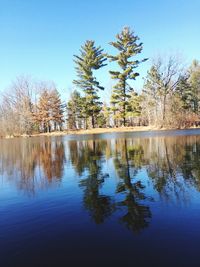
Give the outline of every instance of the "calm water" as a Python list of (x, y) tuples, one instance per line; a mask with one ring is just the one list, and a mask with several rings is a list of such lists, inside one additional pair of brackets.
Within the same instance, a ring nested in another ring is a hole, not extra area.
[(13, 266), (28, 267), (47, 266), (166, 266), (200, 266), (199, 252), (200, 236), (200, 130), (191, 131), (147, 132), (120, 134), (109, 134), (90, 136), (71, 136), (52, 138), (43, 137), (5, 140), (0, 140), (0, 267)]

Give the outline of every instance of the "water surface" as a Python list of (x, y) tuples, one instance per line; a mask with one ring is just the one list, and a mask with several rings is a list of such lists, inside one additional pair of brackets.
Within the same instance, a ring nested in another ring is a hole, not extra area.
[(4, 267), (11, 266), (29, 267), (44, 266), (193, 266), (199, 266), (200, 218), (200, 130), (180, 131), (120, 133), (80, 136), (21, 138), (6, 140), (0, 140), (0, 266)]

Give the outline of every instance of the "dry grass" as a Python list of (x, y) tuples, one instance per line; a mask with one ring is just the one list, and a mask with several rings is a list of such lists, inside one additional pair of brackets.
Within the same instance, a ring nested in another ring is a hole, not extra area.
[[(160, 130), (158, 131), (169, 130), (178, 130), (180, 129), (170, 128), (164, 128), (145, 126), (138, 126), (136, 127), (129, 127), (109, 128), (99, 128), (84, 130), (83, 129), (79, 130), (69, 130), (59, 131), (48, 133), (38, 133), (30, 135), (32, 136), (54, 136), (73, 135), (79, 135), (92, 134), (111, 133), (129, 132), (146, 131), (155, 131)], [(5, 136), (4, 138), (8, 138), (21, 137), (29, 137), (31, 136), (25, 134), (23, 135), (15, 135)], [(196, 129), (200, 128), (200, 127), (191, 127), (189, 128), (186, 129)], [(4, 137), (0, 137), (1, 138), (3, 138)]]
[(137, 127), (129, 127), (111, 128), (99, 128), (84, 130), (83, 129), (79, 130), (67, 130), (60, 132), (59, 131), (55, 132), (47, 133), (34, 134), (31, 136), (44, 136), (42, 135), (49, 136), (56, 136), (73, 134), (74, 135), (93, 134), (107, 133), (120, 132), (130, 132), (141, 131), (145, 131), (164, 130), (168, 130), (165, 128), (160, 128), (145, 126), (139, 126)]

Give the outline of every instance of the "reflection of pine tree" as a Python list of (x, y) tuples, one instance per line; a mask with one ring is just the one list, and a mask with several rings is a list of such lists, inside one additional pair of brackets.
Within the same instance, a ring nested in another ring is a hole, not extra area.
[[(111, 215), (113, 209), (112, 206), (111, 199), (109, 196), (103, 195), (99, 192), (107, 176), (103, 176), (102, 174), (97, 172), (91, 175), (89, 175), (86, 179), (82, 180), (81, 179), (80, 186), (85, 189), (84, 190), (84, 200), (83, 198), (85, 208), (89, 211), (90, 214), (93, 219), (97, 224), (102, 223), (103, 223), (106, 218)], [(92, 167), (95, 168), (95, 166)]]
[[(51, 142), (53, 141), (50, 140), (48, 141), (47, 141), (43, 144), (41, 144), (39, 156), (40, 158), (40, 162), (43, 169), (45, 175), (49, 182), (51, 182), (56, 178), (57, 180), (61, 178), (63, 174), (63, 167), (65, 160), (64, 144), (60, 141), (56, 141), (55, 144)], [(55, 145), (54, 147), (53, 144)]]
[(60, 180), (63, 175), (65, 159), (65, 154), (64, 145), (62, 141), (59, 141), (55, 143), (55, 150), (54, 154), (53, 167), (54, 177)]
[(144, 189), (144, 187), (140, 181), (134, 183), (132, 182), (131, 173), (132, 170), (131, 167), (134, 167), (133, 176), (136, 175), (139, 166), (136, 168), (130, 164), (130, 155), (132, 155), (132, 162), (134, 166), (134, 158), (136, 158), (138, 163), (138, 158), (141, 158), (140, 165), (142, 164), (142, 159), (141, 155), (143, 155), (143, 151), (141, 147), (134, 149), (134, 146), (130, 150), (129, 154), (127, 146), (127, 141), (123, 139), (122, 147), (120, 148), (121, 152), (121, 158), (119, 153), (116, 154), (115, 165), (116, 169), (121, 180), (117, 188), (117, 193), (121, 193), (125, 194), (125, 199), (117, 203), (119, 207), (126, 207), (128, 212), (120, 218), (120, 221), (125, 224), (127, 228), (134, 232), (138, 232), (149, 225), (149, 220), (151, 217), (151, 213), (149, 207), (144, 205), (140, 203), (140, 201), (146, 199), (145, 195), (142, 193), (142, 189)]
[(102, 174), (102, 164), (103, 162), (102, 157), (102, 153), (105, 149), (106, 142), (102, 141), (89, 141), (85, 143), (83, 142), (78, 143), (73, 141), (69, 143), (72, 149), (73, 147), (73, 151), (70, 150), (72, 163), (75, 164), (76, 171), (81, 175), (84, 171), (88, 171), (88, 176), (80, 181), (80, 187), (83, 188), (84, 196), (83, 200), (85, 208), (89, 211), (90, 215), (94, 221), (98, 224), (103, 222), (109, 216), (110, 216), (113, 210), (113, 206), (112, 202), (111, 197), (101, 194), (100, 190), (104, 183), (106, 178), (108, 177), (108, 174)]
[(139, 203), (140, 200), (145, 199), (145, 196), (139, 191), (144, 188), (143, 187), (140, 183), (134, 183), (136, 184), (132, 184), (131, 189), (125, 188), (126, 198), (117, 204), (122, 207), (127, 207), (127, 211), (125, 215), (120, 218), (120, 221), (125, 224), (128, 229), (134, 232), (139, 232), (144, 228), (146, 228), (149, 224), (149, 220), (151, 217), (151, 213), (149, 207)]

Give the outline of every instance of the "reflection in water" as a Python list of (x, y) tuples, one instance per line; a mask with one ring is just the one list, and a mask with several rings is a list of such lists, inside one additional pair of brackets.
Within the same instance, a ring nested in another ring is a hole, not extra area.
[(121, 222), (125, 224), (127, 228), (135, 232), (139, 232), (142, 229), (148, 226), (149, 220), (151, 213), (149, 207), (141, 204), (140, 201), (146, 199), (145, 195), (142, 191), (144, 188), (141, 181), (134, 182), (134, 178), (137, 174), (138, 171), (141, 167), (143, 152), (143, 148), (140, 146), (136, 146), (132, 145), (127, 148), (127, 139), (121, 140), (116, 140), (115, 145), (115, 159), (114, 157), (115, 168), (120, 178), (120, 182), (117, 186), (117, 193), (124, 193), (125, 196), (124, 199), (117, 203), (118, 206), (126, 207), (126, 212), (120, 219)]
[(6, 140), (2, 141), (1, 145), (0, 154), (0, 173), (2, 176), (6, 175), (8, 181), (15, 183), (18, 189), (22, 190), (28, 194), (34, 195), (39, 189), (43, 189), (47, 188), (52, 185), (59, 184), (63, 175), (63, 171), (65, 160), (65, 154), (63, 142), (61, 140), (57, 140), (53, 143), (51, 139), (39, 140), (35, 140), (29, 139), (20, 139)]
[(146, 139), (143, 147), (145, 148), (146, 152), (145, 158), (147, 159), (147, 165), (146, 167), (148, 175), (153, 181), (155, 190), (166, 200), (171, 201), (175, 200), (176, 201), (187, 202), (188, 198), (188, 191), (191, 187), (195, 187), (199, 192), (200, 186), (199, 181), (200, 175), (199, 171), (200, 169), (199, 162), (199, 158), (200, 140), (199, 136), (183, 136), (176, 138), (170, 137), (166, 138)]
[(49, 141), (42, 144), (41, 144), (38, 152), (39, 156), (40, 164), (44, 172), (45, 176), (48, 180), (51, 183), (53, 179), (57, 179), (59, 181), (63, 175), (63, 173), (65, 158), (64, 146), (62, 141), (57, 141), (52, 144), (52, 143), (53, 142)]
[(104, 195), (100, 193), (100, 189), (102, 186), (105, 180), (109, 175), (102, 172), (102, 167), (105, 161), (102, 159), (103, 151), (105, 151), (106, 145), (106, 141), (96, 141), (92, 141), (84, 142), (75, 142), (73, 141), (69, 143), (71, 155), (71, 159), (77, 172), (81, 176), (85, 170), (87, 174), (85, 174), (86, 177), (80, 180), (80, 186), (84, 192), (83, 201), (85, 208), (89, 211), (90, 215), (94, 221), (98, 224), (104, 222), (105, 218), (112, 214), (114, 207), (111, 197)]
[[(189, 196), (188, 192), (191, 187), (195, 187), (199, 191), (200, 165), (199, 167), (200, 143), (200, 137), (190, 136), (180, 136), (177, 138), (172, 137), (121, 139), (109, 140), (73, 141), (69, 142), (71, 162), (80, 177), (86, 169), (88, 173), (87, 178), (81, 179), (80, 184), (84, 191), (84, 204), (86, 209), (90, 211), (90, 214), (96, 223), (101, 223), (116, 210), (121, 209), (121, 214), (119, 220), (130, 230), (134, 232), (139, 232), (144, 228), (148, 226), (151, 218), (151, 212), (147, 201), (152, 200), (152, 197), (147, 194), (145, 186), (137, 177), (140, 170), (145, 170), (152, 182), (155, 190), (165, 201), (172, 201), (187, 202)], [(108, 174), (102, 173), (102, 169), (106, 160), (112, 159), (114, 168), (118, 179), (116, 186), (116, 194), (115, 199), (98, 193), (103, 185)]]
[[(44, 189), (61, 184), (65, 176), (64, 167), (73, 168), (79, 178), (79, 185), (83, 194), (83, 205), (95, 223), (99, 224), (113, 216), (117, 216), (118, 220), (130, 230), (134, 232), (139, 232), (148, 226), (152, 215), (150, 208), (150, 204), (152, 197), (141, 175), (148, 175), (148, 180), (153, 186), (153, 190), (165, 201), (177, 201), (183, 203), (189, 201), (190, 193), (190, 188), (200, 190), (200, 136), (180, 136), (175, 137), (133, 138), (103, 139), (83, 141), (69, 141), (64, 143), (62, 138), (34, 138), (5, 140), (1, 140), (0, 159), (0, 174), (5, 180), (15, 184), (17, 188), (24, 191), (29, 195), (35, 195), (40, 189)], [(114, 181), (114, 193), (105, 190), (109, 180)], [(104, 167), (109, 163), (109, 171)]]

